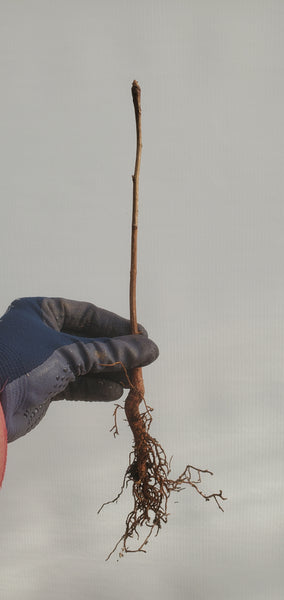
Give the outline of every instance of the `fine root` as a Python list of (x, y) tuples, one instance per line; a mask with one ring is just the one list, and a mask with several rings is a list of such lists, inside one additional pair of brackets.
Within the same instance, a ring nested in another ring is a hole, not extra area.
[(115, 404), (115, 409), (113, 413), (114, 420), (114, 424), (112, 428), (111, 427), (110, 432), (113, 432), (114, 437), (119, 434), (117, 420), (117, 415), (118, 409), (123, 409), (123, 407), (119, 404)]

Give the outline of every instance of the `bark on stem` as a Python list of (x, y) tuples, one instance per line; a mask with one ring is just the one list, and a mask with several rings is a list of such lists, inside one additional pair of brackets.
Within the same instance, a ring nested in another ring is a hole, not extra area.
[[(131, 248), (130, 290), (130, 315), (131, 331), (133, 335), (138, 333), (136, 298), (137, 262), (137, 248), (138, 226), (139, 185), (139, 181), (142, 146), (141, 121), (141, 89), (136, 80), (134, 80), (132, 86), (132, 95), (135, 113), (136, 133), (136, 154), (134, 174), (132, 177), (133, 185), (132, 223)], [(142, 368), (137, 368), (132, 370), (130, 379), (139, 397), (139, 404), (142, 399), (144, 394), (144, 388), (142, 372)], [(135, 420), (139, 418), (139, 413), (138, 404), (136, 401)], [(133, 419), (134, 415), (127, 415), (127, 406), (130, 402), (126, 402), (126, 415)], [(129, 399), (133, 401), (133, 394), (131, 394)], [(132, 412), (135, 410), (133, 406)]]
[(132, 94), (135, 112), (136, 132), (136, 155), (134, 175), (132, 176), (133, 186), (132, 226), (131, 249), (130, 291), (130, 312), (131, 330), (132, 334), (138, 334), (136, 300), (137, 260), (137, 244), (138, 222), (138, 211), (139, 189), (139, 179), (142, 147), (141, 124), (141, 89), (136, 80), (134, 80), (132, 86)]
[[(135, 113), (136, 129), (136, 157), (134, 174), (132, 178), (133, 184), (132, 226), (131, 245), (130, 293), (130, 313), (131, 331), (133, 335), (138, 333), (136, 301), (137, 258), (138, 211), (139, 185), (139, 179), (141, 156), (142, 147), (141, 124), (141, 90), (136, 80), (134, 80), (132, 86), (132, 94)], [(140, 417), (139, 405), (144, 396), (144, 388), (143, 377), (141, 368), (134, 368), (130, 374), (130, 379), (133, 386), (128, 395), (125, 401), (125, 412), (134, 437), (135, 446), (138, 452), (138, 468), (140, 478), (144, 476), (146, 472), (146, 461), (144, 458), (144, 452), (140, 445), (143, 444), (145, 429), (143, 422)]]

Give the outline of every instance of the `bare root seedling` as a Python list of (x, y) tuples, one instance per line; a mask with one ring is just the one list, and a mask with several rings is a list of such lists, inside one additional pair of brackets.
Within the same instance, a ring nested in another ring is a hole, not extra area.
[[(126, 417), (133, 434), (133, 448), (129, 455), (129, 464), (125, 472), (121, 489), (117, 496), (112, 500), (103, 504), (98, 512), (106, 505), (116, 502), (130, 482), (132, 483), (133, 508), (126, 518), (124, 532), (108, 556), (107, 561), (120, 545), (119, 558), (130, 552), (146, 552), (145, 547), (153, 533), (157, 536), (163, 524), (168, 522), (168, 502), (171, 492), (181, 492), (187, 484), (195, 489), (199, 495), (207, 501), (214, 499), (218, 507), (222, 511), (221, 501), (226, 500), (221, 489), (218, 493), (207, 494), (201, 490), (201, 475), (206, 474), (212, 475), (211, 471), (188, 465), (176, 480), (171, 478), (171, 458), (168, 462), (163, 446), (149, 433), (152, 420), (152, 409), (146, 402), (144, 398), (144, 386), (141, 368), (135, 368), (128, 374), (123, 363), (115, 363), (111, 365), (101, 365), (106, 367), (120, 364), (130, 389), (124, 405)], [(139, 333), (137, 324), (136, 305), (137, 247), (138, 217), (138, 190), (142, 143), (141, 138), (141, 91), (137, 81), (133, 81), (132, 92), (135, 114), (137, 139), (135, 169), (133, 177), (133, 196), (130, 281), (130, 312), (131, 334)], [(114, 412), (114, 425), (111, 430), (115, 437), (118, 433), (117, 414), (120, 405), (116, 405)]]

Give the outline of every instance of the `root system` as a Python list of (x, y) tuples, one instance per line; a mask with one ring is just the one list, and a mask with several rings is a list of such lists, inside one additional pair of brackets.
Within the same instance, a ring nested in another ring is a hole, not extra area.
[[(126, 470), (120, 492), (114, 499), (103, 504), (98, 512), (107, 504), (117, 502), (126, 487), (132, 482), (132, 494), (134, 502), (133, 509), (128, 515), (125, 522), (125, 531), (107, 557), (107, 561), (120, 545), (119, 558), (130, 552), (146, 552), (145, 548), (152, 534), (158, 535), (163, 523), (167, 523), (168, 517), (168, 500), (172, 492), (180, 492), (189, 484), (194, 490), (207, 501), (214, 499), (219, 509), (223, 511), (220, 501), (226, 500), (221, 489), (218, 493), (206, 494), (200, 488), (202, 474), (214, 475), (211, 471), (187, 465), (177, 479), (170, 478), (172, 458), (168, 461), (164, 450), (159, 442), (150, 435), (149, 431), (152, 420), (152, 409), (146, 402), (140, 391), (131, 382), (131, 388), (125, 402), (124, 409), (134, 437), (133, 449), (129, 455), (129, 465)], [(118, 433), (117, 410), (123, 406), (117, 405), (114, 412), (115, 425), (112, 429), (115, 437)], [(132, 374), (132, 381), (137, 379), (139, 384), (139, 368)], [(139, 410), (139, 405), (143, 405), (143, 411)]]

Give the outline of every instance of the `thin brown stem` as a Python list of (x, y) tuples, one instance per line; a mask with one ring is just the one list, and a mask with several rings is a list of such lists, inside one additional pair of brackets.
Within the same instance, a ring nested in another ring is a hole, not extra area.
[(138, 223), (139, 184), (140, 167), (141, 161), (142, 145), (141, 122), (141, 89), (136, 80), (134, 80), (132, 86), (132, 95), (135, 113), (136, 131), (136, 154), (134, 175), (132, 176), (133, 186), (132, 226), (131, 247), (131, 259), (130, 282), (130, 313), (131, 331), (134, 335), (138, 333), (136, 300), (137, 259), (137, 245)]
[[(132, 95), (135, 113), (136, 133), (136, 153), (134, 175), (132, 176), (133, 186), (132, 220), (131, 241), (131, 258), (130, 281), (130, 321), (132, 334), (138, 334), (136, 299), (137, 259), (138, 216), (139, 194), (139, 181), (142, 146), (141, 119), (141, 89), (136, 80), (134, 80), (132, 86)], [(143, 377), (141, 368), (133, 368), (130, 374), (130, 378), (132, 383), (132, 387), (125, 401), (125, 413), (133, 434), (134, 438), (135, 447), (141, 446), (144, 432), (144, 424), (139, 411), (139, 405), (144, 396), (144, 388)], [(138, 454), (138, 469), (141, 476), (146, 472), (145, 452), (144, 447)]]

